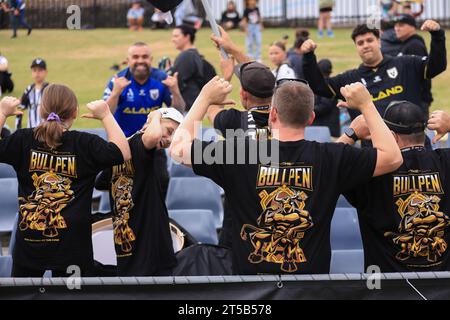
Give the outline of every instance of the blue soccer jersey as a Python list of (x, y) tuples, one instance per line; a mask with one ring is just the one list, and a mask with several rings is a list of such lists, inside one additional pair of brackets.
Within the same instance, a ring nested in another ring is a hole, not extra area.
[[(131, 83), (121, 94), (116, 111), (114, 115), (115, 118), (127, 137), (131, 136), (142, 128), (147, 120), (147, 117), (150, 112), (162, 107), (163, 103), (167, 106), (171, 106), (172, 102), (172, 97), (169, 88), (156, 79), (155, 76), (159, 77), (159, 79), (163, 79), (164, 72), (157, 73), (152, 71), (152, 75), (146, 83), (141, 85), (131, 78)], [(105, 90), (103, 99), (107, 100), (110, 96), (112, 92), (114, 77), (109, 83)], [(129, 74), (123, 71), (118, 74), (119, 77)]]

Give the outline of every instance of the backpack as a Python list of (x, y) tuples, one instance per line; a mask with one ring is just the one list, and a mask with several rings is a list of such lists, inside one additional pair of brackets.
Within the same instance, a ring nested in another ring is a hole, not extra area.
[(202, 76), (199, 80), (200, 89), (201, 88), (205, 85), (212, 79), (217, 75), (216, 71), (213, 65), (204, 58), (204, 56), (200, 55), (202, 62)]

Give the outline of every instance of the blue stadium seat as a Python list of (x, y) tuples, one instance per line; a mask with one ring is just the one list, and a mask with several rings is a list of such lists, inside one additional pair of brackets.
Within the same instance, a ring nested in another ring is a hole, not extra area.
[(17, 176), (17, 175), (13, 167), (7, 164), (1, 163), (0, 164), (0, 179), (7, 178), (16, 178)]
[(312, 126), (307, 126), (305, 132), (305, 140), (314, 141), (321, 142), (319, 143), (331, 142), (331, 135), (330, 131), (328, 127)]
[(198, 241), (202, 243), (209, 244), (218, 244), (218, 240), (213, 213), (211, 210), (169, 210), (169, 217), (176, 221)]
[(173, 162), (170, 168), (169, 174), (170, 172), (170, 177), (198, 177), (194, 172), (192, 168), (187, 167), (181, 164), (180, 164)]
[(352, 206), (343, 195), (340, 195), (340, 196), (337, 203), (336, 208), (352, 208)]
[(11, 277), (12, 267), (12, 261), (13, 261), (11, 256), (0, 256), (0, 278), (7, 278)]
[(77, 131), (84, 132), (100, 136), (102, 138), (105, 140), (107, 140), (107, 136), (106, 132), (104, 128), (92, 128), (90, 129), (76, 129)]
[(101, 192), (101, 194), (99, 206), (99, 212), (103, 213), (107, 213), (111, 212), (111, 209), (109, 192)]
[(18, 182), (16, 178), (6, 178), (4, 179), (0, 179), (0, 233), (9, 233), (13, 228), (13, 223), (18, 211)]
[(223, 217), (223, 204), (221, 194), (221, 188), (209, 179), (201, 177), (196, 177), (192, 178), (172, 178), (169, 183), (166, 201), (167, 207), (170, 210), (200, 209), (211, 210), (214, 216), (215, 226), (217, 229), (222, 227)]
[(356, 273), (364, 273), (364, 252), (360, 249), (355, 250), (333, 250), (332, 253), (330, 268), (330, 274)]
[(13, 222), (13, 227), (11, 233), (10, 241), (9, 244), (8, 255), (12, 255), (15, 244), (16, 238), (16, 233), (18, 224), (19, 214), (16, 214), (15, 218)]
[(361, 249), (363, 248), (357, 213), (355, 208), (336, 208), (332, 221), (331, 226), (331, 246), (332, 250), (350, 250)]

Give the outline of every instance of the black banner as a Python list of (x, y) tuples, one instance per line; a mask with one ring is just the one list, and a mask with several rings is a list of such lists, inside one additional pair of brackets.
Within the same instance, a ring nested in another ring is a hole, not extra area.
[[(426, 300), (450, 299), (450, 278), (430, 279), (403, 279), (381, 280), (378, 284), (365, 280), (318, 280), (296, 281), (254, 281), (226, 282), (225, 277), (218, 277), (224, 279), (223, 282), (205, 283), (206, 278), (198, 277), (188, 277), (186, 278), (173, 278), (173, 284), (170, 278), (159, 279), (155, 278), (100, 278), (83, 279), (80, 287), (69, 290), (64, 279), (33, 279), (27, 286), (25, 278), (18, 282), (14, 279), (9, 285), (0, 280), (0, 300), (12, 299), (53, 300), (121, 300), (136, 299), (194, 301), (220, 300), (224, 301), (239, 300), (315, 300), (319, 299), (332, 300)], [(73, 287), (73, 281), (69, 279), (69, 287)], [(53, 285), (49, 282), (59, 283)]]

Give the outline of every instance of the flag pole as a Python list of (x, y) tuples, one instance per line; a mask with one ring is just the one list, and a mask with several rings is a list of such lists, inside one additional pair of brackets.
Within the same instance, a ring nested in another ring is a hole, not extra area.
[[(213, 15), (211, 6), (208, 0), (202, 0), (202, 3), (206, 13), (207, 18), (211, 26), (213, 32), (217, 37), (221, 37), (221, 34), (216, 21)], [(229, 59), (228, 55), (223, 48), (220, 48), (221, 54), (224, 59)]]

